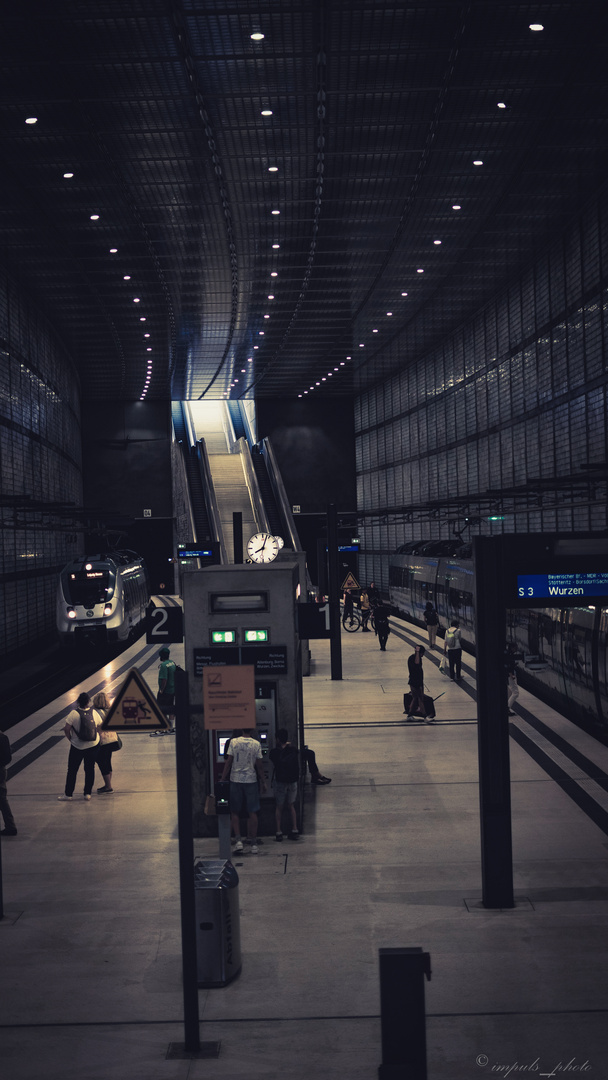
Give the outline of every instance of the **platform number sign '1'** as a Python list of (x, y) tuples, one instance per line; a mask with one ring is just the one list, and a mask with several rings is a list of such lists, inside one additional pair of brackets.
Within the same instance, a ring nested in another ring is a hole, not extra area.
[(150, 644), (163, 645), (170, 643), (179, 643), (183, 641), (183, 613), (180, 607), (171, 608), (161, 607), (155, 607), (148, 613), (146, 625), (146, 642)]

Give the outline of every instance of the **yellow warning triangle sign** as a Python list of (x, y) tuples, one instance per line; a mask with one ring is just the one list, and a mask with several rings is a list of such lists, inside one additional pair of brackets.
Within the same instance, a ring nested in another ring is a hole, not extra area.
[(342, 591), (349, 589), (359, 589), (360, 586), (353, 574), (349, 572), (346, 577), (341, 587)]
[(112, 704), (102, 725), (102, 729), (116, 730), (120, 732), (139, 731), (150, 731), (162, 729), (170, 729), (171, 725), (153, 696), (152, 692), (136, 668), (132, 668), (128, 673)]

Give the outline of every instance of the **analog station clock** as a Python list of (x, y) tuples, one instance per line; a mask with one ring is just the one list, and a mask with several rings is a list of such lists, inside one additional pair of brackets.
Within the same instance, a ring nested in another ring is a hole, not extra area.
[(279, 550), (279, 543), (277, 538), (270, 534), (263, 532), (258, 532), (251, 537), (247, 544), (247, 552), (248, 556), (253, 562), (260, 563), (267, 563), (272, 561), (277, 557)]

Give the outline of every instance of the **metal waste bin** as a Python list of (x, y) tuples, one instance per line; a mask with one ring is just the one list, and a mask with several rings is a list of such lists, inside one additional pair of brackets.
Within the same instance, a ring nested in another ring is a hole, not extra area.
[(198, 986), (202, 988), (223, 987), (239, 974), (241, 967), (240, 924), (238, 882), (238, 875), (230, 860), (200, 860), (195, 866), (195, 900)]

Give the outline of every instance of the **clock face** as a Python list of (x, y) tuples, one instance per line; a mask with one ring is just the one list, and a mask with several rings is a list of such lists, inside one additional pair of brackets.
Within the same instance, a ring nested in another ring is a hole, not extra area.
[(275, 536), (275, 539), (278, 545), (279, 550), (281, 550), (284, 546), (284, 542), (283, 538), (279, 536)]
[(247, 552), (250, 559), (254, 562), (261, 563), (265, 563), (273, 561), (277, 556), (279, 549), (277, 538), (267, 533), (260, 532), (253, 535), (249, 540), (247, 546)]

